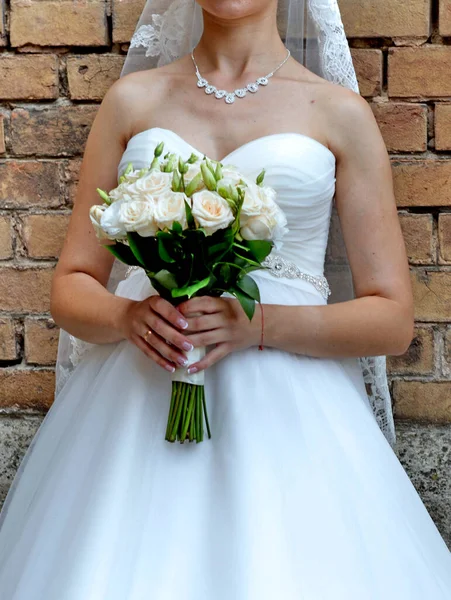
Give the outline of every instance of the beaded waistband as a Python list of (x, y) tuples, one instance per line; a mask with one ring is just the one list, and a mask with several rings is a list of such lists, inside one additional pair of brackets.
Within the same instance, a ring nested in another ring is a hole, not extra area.
[[(323, 276), (315, 276), (301, 271), (295, 263), (279, 256), (270, 254), (262, 263), (262, 266), (269, 270), (273, 276), (280, 278), (297, 279), (302, 279), (312, 284), (321, 294), (326, 300), (331, 293), (331, 291), (327, 279)], [(128, 278), (133, 271), (143, 269), (138, 266), (129, 266), (124, 277)]]

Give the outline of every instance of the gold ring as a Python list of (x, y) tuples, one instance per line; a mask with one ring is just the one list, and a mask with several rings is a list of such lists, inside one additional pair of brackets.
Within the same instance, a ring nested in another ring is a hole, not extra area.
[(143, 337), (146, 342), (148, 342), (147, 337), (148, 336), (151, 334), (152, 334), (152, 332), (150, 328)]

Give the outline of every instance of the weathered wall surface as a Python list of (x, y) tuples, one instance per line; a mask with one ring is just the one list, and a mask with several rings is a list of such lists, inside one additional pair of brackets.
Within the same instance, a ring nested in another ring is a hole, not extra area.
[[(98, 107), (107, 89), (119, 75), (129, 40), (145, 0), (0, 0), (0, 445), (1, 455), (0, 486), (4, 495), (22, 455), (43, 415), (52, 404), (58, 331), (49, 315), (49, 286), (69, 218), (85, 141)], [(405, 356), (389, 358), (390, 378), (400, 440), (399, 455), (444, 535), (451, 541), (451, 473), (450, 469), (451, 409), (451, 0), (342, 0), (341, 7), (363, 95), (372, 106), (392, 158), (394, 180), (400, 219), (409, 256), (416, 307), (416, 337)]]

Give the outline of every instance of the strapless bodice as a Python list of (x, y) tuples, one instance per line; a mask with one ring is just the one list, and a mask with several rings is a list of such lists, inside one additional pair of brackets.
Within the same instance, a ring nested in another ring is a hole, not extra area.
[[(275, 189), (277, 193), (277, 202), (285, 213), (288, 224), (288, 232), (283, 239), (283, 246), (277, 253), (287, 259), (296, 263), (304, 272), (322, 276), (329, 229), (332, 204), (335, 189), (335, 156), (328, 148), (313, 138), (297, 133), (280, 133), (262, 137), (245, 144), (233, 151), (220, 161), (224, 164), (233, 164), (246, 176), (255, 179), (262, 169), (266, 169), (265, 184)], [(122, 174), (129, 162), (133, 163), (134, 168), (148, 167), (153, 158), (153, 151), (156, 144), (164, 141), (166, 150), (178, 153), (187, 159), (192, 152), (202, 157), (202, 153), (175, 133), (169, 130), (160, 128), (150, 128), (135, 135), (129, 140), (118, 167), (118, 175)]]

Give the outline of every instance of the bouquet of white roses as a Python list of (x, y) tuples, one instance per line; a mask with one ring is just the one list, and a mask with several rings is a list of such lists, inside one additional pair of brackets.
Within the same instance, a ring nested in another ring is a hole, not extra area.
[[(276, 193), (271, 187), (263, 186), (264, 170), (260, 173), (255, 182), (248, 180), (234, 166), (226, 166), (205, 157), (201, 160), (194, 153), (185, 161), (174, 153), (163, 154), (164, 144), (160, 143), (155, 149), (154, 158), (149, 167), (137, 170), (129, 163), (116, 188), (108, 192), (96, 188), (104, 204), (91, 206), (90, 217), (98, 238), (112, 254), (127, 265), (143, 267), (156, 291), (174, 305), (193, 297), (202, 295), (219, 296), (227, 292), (237, 298), (249, 319), (253, 317), (256, 301), (260, 301), (258, 286), (248, 274), (253, 270), (262, 268), (262, 264), (274, 245), (286, 231), (286, 218), (275, 201)], [(204, 372), (198, 373), (194, 384), (183, 368), (177, 368), (172, 377), (172, 394), (165, 440), (172, 441), (203, 441), (203, 425), (205, 417), (208, 435), (211, 436), (206, 409), (203, 381)], [(190, 364), (205, 355), (206, 348), (194, 348), (187, 356)]]

